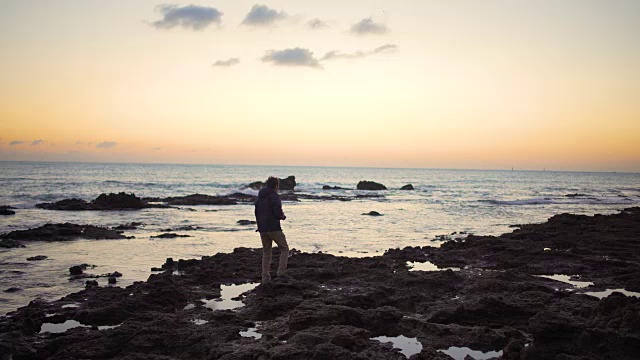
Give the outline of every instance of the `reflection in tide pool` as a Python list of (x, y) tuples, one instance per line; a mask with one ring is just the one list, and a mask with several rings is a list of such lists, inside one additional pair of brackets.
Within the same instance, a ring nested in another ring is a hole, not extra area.
[(467, 347), (449, 347), (448, 349), (438, 350), (450, 356), (456, 360), (464, 360), (467, 355), (471, 356), (473, 359), (480, 360), (484, 360), (502, 356), (502, 350), (498, 351), (494, 351), (484, 352), (471, 349)]
[(409, 271), (444, 271), (449, 270), (456, 271), (460, 271), (460, 268), (454, 267), (441, 268), (432, 263), (427, 261), (425, 262), (409, 262), (409, 261), (405, 264), (410, 268)]
[(577, 288), (584, 288), (593, 285), (595, 285), (591, 282), (585, 281), (571, 280), (573, 279), (580, 278), (580, 276), (578, 275), (571, 276), (569, 275), (556, 274), (552, 275), (539, 275), (539, 277), (542, 277), (570, 284)]
[(40, 330), (40, 334), (47, 333), (62, 333), (70, 329), (78, 327), (89, 327), (84, 325), (77, 321), (73, 320), (67, 320), (62, 323), (43, 323)]
[(395, 337), (380, 336), (371, 339), (379, 341), (383, 343), (387, 342), (391, 342), (395, 348), (400, 349), (402, 354), (404, 354), (407, 358), (413, 355), (421, 352), (423, 348), (422, 344), (415, 338), (408, 338), (402, 335)]
[(243, 337), (251, 337), (257, 339), (261, 339), (263, 335), (257, 332), (257, 327), (252, 327), (254, 328), (250, 328), (246, 331), (240, 331), (239, 335), (240, 334)]
[(253, 289), (259, 285), (258, 283), (245, 283), (247, 284), (233, 285), (221, 285), (221, 297), (216, 299), (209, 300), (203, 299), (204, 306), (213, 310), (217, 310), (236, 309), (245, 305), (243, 302), (238, 300), (231, 300), (240, 296), (240, 295)]

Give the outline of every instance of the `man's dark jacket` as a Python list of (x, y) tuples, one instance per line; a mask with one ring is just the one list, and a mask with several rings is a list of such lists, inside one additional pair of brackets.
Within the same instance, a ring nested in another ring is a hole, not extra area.
[(259, 233), (260, 232), (264, 232), (281, 231), (280, 221), (284, 216), (284, 215), (280, 198), (275, 189), (264, 187), (259, 191), (258, 198), (255, 204), (255, 214)]

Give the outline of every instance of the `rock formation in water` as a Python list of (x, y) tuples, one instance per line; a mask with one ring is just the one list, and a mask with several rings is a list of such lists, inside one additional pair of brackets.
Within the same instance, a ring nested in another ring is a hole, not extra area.
[(357, 185), (357, 189), (360, 190), (372, 190), (376, 191), (383, 190), (387, 190), (387, 188), (382, 184), (373, 181), (369, 181), (363, 180), (365, 181), (360, 181)]

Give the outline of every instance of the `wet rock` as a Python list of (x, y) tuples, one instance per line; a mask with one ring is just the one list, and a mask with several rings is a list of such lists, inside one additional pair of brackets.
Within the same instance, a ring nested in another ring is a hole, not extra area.
[[(279, 187), (280, 190), (287, 191), (292, 191), (296, 188), (295, 187), (297, 184), (295, 180), (295, 176), (289, 176), (286, 178), (280, 178)], [(255, 181), (257, 182), (250, 183), (247, 187), (255, 190), (259, 190), (265, 186), (266, 182), (260, 181)]]
[(565, 196), (569, 198), (584, 197), (588, 196), (585, 194), (577, 193), (573, 193), (571, 194), (566, 194)]
[(371, 211), (367, 213), (363, 213), (362, 215), (373, 216), (383, 216), (382, 214), (376, 211)]
[(70, 211), (93, 210), (136, 210), (148, 208), (166, 208), (166, 205), (151, 204), (132, 193), (129, 194), (122, 192), (120, 193), (100, 194), (98, 197), (90, 202), (80, 199), (75, 198), (71, 199), (67, 199), (52, 203), (39, 203), (35, 207), (50, 210), (63, 210)]
[(237, 200), (229, 196), (215, 196), (200, 194), (192, 194), (192, 195), (173, 197), (163, 198), (158, 200), (165, 202), (170, 205), (235, 205), (239, 202)]
[(132, 223), (123, 224), (116, 226), (111, 229), (115, 230), (124, 231), (132, 230), (136, 230), (141, 226), (144, 224), (141, 222), (130, 222)]
[(193, 231), (202, 229), (202, 227), (189, 225), (185, 225), (187, 226), (179, 226), (175, 228), (171, 228), (161, 229), (160, 231), (166, 232), (183, 231)]
[(10, 209), (13, 209), (9, 206), (5, 206), (0, 206), (0, 215), (14, 215), (15, 213), (16, 212)]
[(67, 241), (81, 238), (86, 239), (127, 239), (132, 237), (126, 237), (117, 231), (101, 227), (90, 225), (80, 225), (69, 223), (61, 224), (47, 224), (37, 228), (25, 230), (18, 230), (0, 235), (0, 239), (9, 239), (25, 241)]
[(414, 190), (414, 188), (412, 184), (408, 184), (403, 186), (399, 189), (402, 190)]
[(109, 277), (108, 279), (108, 283), (111, 284), (116, 284), (117, 282), (117, 278), (115, 277)]
[(349, 190), (348, 188), (338, 187), (340, 186), (335, 186), (323, 185), (322, 189), (325, 190)]
[(117, 271), (114, 271), (116, 272), (106, 274), (101, 276), (106, 277), (112, 277), (116, 278), (118, 277), (122, 277), (122, 273), (121, 273)]
[(18, 241), (10, 239), (6, 239), (0, 238), (0, 248), (13, 248), (26, 247), (23, 245)]
[(62, 200), (52, 203), (42, 203), (36, 204), (37, 209), (38, 208), (50, 210), (65, 210), (70, 211), (91, 210), (90, 203), (82, 199), (73, 198), (71, 199), (66, 199)]
[(182, 238), (191, 237), (191, 235), (184, 235), (173, 233), (164, 233), (159, 235), (153, 236), (151, 236), (151, 238), (166, 239), (178, 238)]
[(256, 224), (256, 221), (250, 220), (238, 220), (237, 223), (239, 225), (252, 225)]
[(38, 256), (29, 257), (25, 260), (30, 261), (39, 261), (47, 259), (49, 257), (42, 255), (36, 255)]
[(85, 282), (85, 286), (86, 288), (97, 287), (99, 286), (98, 282), (95, 280), (88, 280)]
[(76, 265), (69, 268), (70, 275), (75, 276), (83, 274), (83, 271), (90, 267), (96, 267), (85, 263), (86, 264)]
[(12, 288), (9, 288), (3, 291), (9, 293), (13, 293), (18, 292), (23, 290), (20, 288), (14, 287), (10, 287)]
[(387, 190), (387, 188), (382, 184), (376, 182), (370, 181), (365, 181), (360, 181), (357, 185), (357, 189), (360, 190), (372, 190), (376, 191), (383, 190)]
[(247, 189), (248, 188), (256, 190), (259, 190), (265, 186), (265, 182), (261, 181), (256, 181), (247, 185)]

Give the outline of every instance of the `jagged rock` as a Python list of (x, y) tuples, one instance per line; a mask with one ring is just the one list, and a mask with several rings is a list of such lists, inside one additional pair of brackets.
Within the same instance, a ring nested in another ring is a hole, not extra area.
[(14, 287), (10, 287), (12, 288), (9, 288), (5, 290), (4, 291), (4, 292), (11, 293), (22, 291), (22, 289), (20, 288)]
[(86, 288), (97, 287), (99, 286), (98, 282), (95, 280), (87, 280), (85, 283)]
[(116, 284), (117, 282), (117, 278), (115, 277), (109, 277), (108, 279), (108, 283), (111, 284)]
[(42, 255), (36, 255), (38, 256), (29, 257), (25, 260), (30, 261), (39, 261), (47, 259), (49, 257)]
[(83, 273), (83, 271), (90, 267), (96, 267), (91, 265), (84, 263), (86, 264), (76, 265), (69, 268), (70, 275), (75, 276), (84, 274)]
[(0, 236), (0, 248), (15, 248), (26, 247), (23, 245), (18, 241), (10, 239), (2, 238)]
[[(279, 189), (285, 191), (293, 191), (295, 187), (297, 184), (295, 180), (295, 176), (289, 176), (286, 178), (280, 178), (279, 185)], [(265, 186), (266, 183), (262, 181), (257, 181), (249, 184), (247, 187), (256, 190), (258, 190)]]
[(357, 189), (360, 190), (372, 190), (376, 191), (383, 190), (387, 190), (387, 188), (382, 184), (371, 181), (365, 181), (367, 180), (363, 181), (360, 181), (357, 185)]
[(151, 238), (168, 239), (176, 238), (180, 238), (191, 237), (191, 235), (184, 235), (173, 233), (164, 233), (159, 235), (153, 236), (151, 236)]
[(5, 206), (0, 206), (0, 215), (14, 215), (15, 213), (16, 212), (10, 209), (13, 209), (9, 206)]
[(414, 190), (414, 188), (412, 184), (408, 184), (403, 186), (399, 189), (402, 190)]

